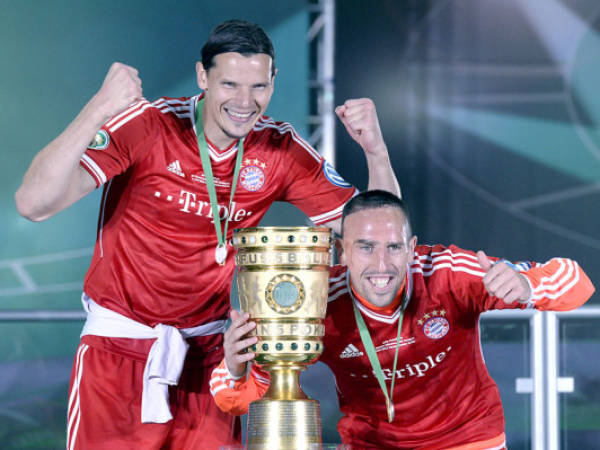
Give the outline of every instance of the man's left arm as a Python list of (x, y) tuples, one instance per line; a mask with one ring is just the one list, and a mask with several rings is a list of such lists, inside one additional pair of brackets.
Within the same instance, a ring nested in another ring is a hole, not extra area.
[(594, 293), (595, 289), (589, 278), (576, 262), (567, 258), (554, 258), (543, 264), (536, 265), (523, 272), (517, 270), (513, 264), (504, 261), (492, 262), (483, 251), (478, 251), (477, 256), (479, 263), (486, 273), (482, 281), (488, 293), (510, 304), (516, 301), (520, 303), (528, 304), (539, 310), (565, 311), (574, 309), (585, 303)]
[[(364, 151), (368, 167), (368, 190), (378, 189), (388, 191), (401, 198), (401, 190), (395, 174), (392, 168), (387, 147), (383, 139), (374, 103), (370, 98), (349, 99), (342, 105), (336, 107), (335, 112), (354, 141), (358, 143)], [(341, 220), (337, 219), (326, 224), (339, 234), (341, 230)]]

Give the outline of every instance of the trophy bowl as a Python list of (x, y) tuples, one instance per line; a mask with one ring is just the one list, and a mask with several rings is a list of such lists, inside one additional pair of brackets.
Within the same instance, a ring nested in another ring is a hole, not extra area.
[(262, 399), (251, 403), (248, 414), (247, 437), (248, 449), (309, 449), (321, 443), (320, 409), (317, 401), (308, 398), (302, 391), (298, 381), (299, 373), (317, 360), (323, 350), (324, 321), (328, 294), (328, 284), (332, 237), (330, 228), (312, 227), (262, 227), (262, 228), (235, 229), (232, 242), (237, 251), (236, 256), (238, 290), (241, 310), (248, 313), (257, 326), (251, 334), (258, 336), (258, 342), (252, 348), (257, 363), (271, 374), (270, 386)]

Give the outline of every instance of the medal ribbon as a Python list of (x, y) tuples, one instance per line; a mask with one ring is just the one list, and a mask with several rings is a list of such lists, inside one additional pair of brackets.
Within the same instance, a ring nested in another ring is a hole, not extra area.
[(398, 321), (398, 328), (395, 353), (393, 366), (391, 386), (388, 394), (383, 372), (373, 343), (369, 331), (363, 318), (356, 304), (357, 301), (352, 293), (351, 287), (350, 292), (352, 296), (353, 302), (354, 313), (361, 339), (374, 373), (378, 381), (385, 398), (388, 415), (388, 421), (391, 423), (394, 419), (393, 393), (396, 374), (397, 361), (400, 343), (402, 323), (403, 323), (403, 314), (405, 307), (406, 294), (404, 292), (401, 303), (400, 315)]
[[(196, 105), (195, 118), (195, 122), (198, 146), (211, 206), (218, 243), (218, 247), (226, 247), (227, 231), (229, 222), (226, 218), (224, 228), (221, 228), (221, 221), (218, 209), (216, 191), (210, 158), (202, 121), (202, 108), (204, 103), (204, 99), (200, 99)], [(230, 214), (243, 157), (244, 138), (239, 140), (235, 167), (232, 181), (228, 212)]]

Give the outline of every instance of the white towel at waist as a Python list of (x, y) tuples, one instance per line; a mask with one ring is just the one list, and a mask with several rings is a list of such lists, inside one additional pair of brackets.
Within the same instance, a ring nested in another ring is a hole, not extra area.
[(172, 419), (169, 404), (168, 386), (177, 384), (179, 380), (189, 345), (185, 339), (190, 337), (210, 335), (224, 332), (226, 320), (222, 320), (211, 322), (197, 327), (182, 329), (167, 325), (159, 324), (154, 327), (145, 325), (99, 305), (83, 292), (82, 301), (87, 317), (81, 336), (90, 335), (106, 337), (142, 339), (156, 339), (149, 352), (143, 376), (143, 386), (141, 416), (142, 423), (165, 423)]

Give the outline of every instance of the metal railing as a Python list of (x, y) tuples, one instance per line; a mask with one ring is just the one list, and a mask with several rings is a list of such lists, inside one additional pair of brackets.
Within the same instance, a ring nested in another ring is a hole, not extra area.
[(532, 450), (558, 450), (560, 425), (559, 394), (574, 392), (574, 379), (570, 377), (558, 377), (558, 349), (559, 339), (558, 328), (560, 320), (576, 318), (600, 319), (600, 307), (592, 306), (584, 306), (575, 310), (561, 312), (529, 310), (503, 310), (486, 312), (482, 316), (482, 320), (523, 319), (529, 318), (531, 333), (531, 345), (530, 372), (533, 378), (516, 378), (515, 387), (518, 393), (531, 394)]

